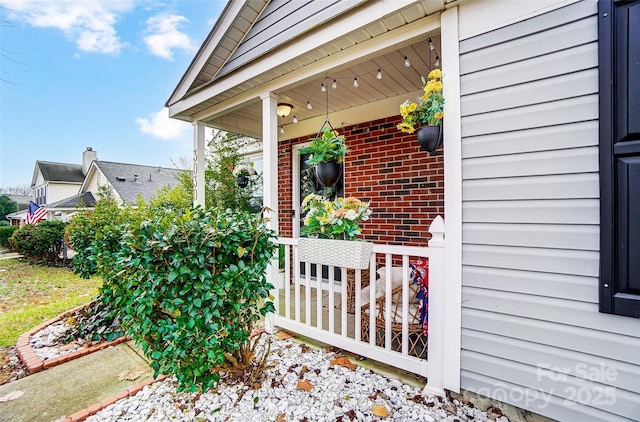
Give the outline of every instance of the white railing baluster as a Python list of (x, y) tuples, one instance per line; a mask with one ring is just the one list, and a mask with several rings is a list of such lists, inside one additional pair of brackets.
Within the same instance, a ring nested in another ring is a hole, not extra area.
[(335, 289), (334, 285), (335, 281), (334, 272), (334, 266), (329, 266), (329, 290), (328, 313), (329, 313), (328, 318), (329, 332), (334, 335), (335, 332)]
[(347, 337), (347, 268), (341, 268), (341, 337)]
[(402, 259), (402, 267), (404, 269), (402, 276), (402, 330), (402, 345), (401, 349), (404, 356), (408, 356), (409, 332), (409, 294), (411, 286), (410, 287), (411, 280), (409, 280), (409, 256), (403, 254)]
[(392, 288), (392, 254), (388, 253), (385, 256), (385, 276), (386, 280), (385, 293), (385, 303), (384, 307), (385, 323), (385, 350), (391, 350), (391, 334), (392, 336), (391, 327), (392, 323), (391, 312)]
[[(306, 268), (307, 270), (305, 276), (305, 324), (311, 325), (311, 263), (306, 263)], [(318, 275), (318, 265), (316, 265), (316, 278)]]
[[(317, 275), (316, 280), (316, 326), (318, 329), (322, 329), (323, 321), (323, 308), (322, 304), (323, 300), (322, 295), (322, 275), (321, 271), (320, 271), (315, 274)], [(321, 270), (321, 266), (319, 264), (318, 266)]]

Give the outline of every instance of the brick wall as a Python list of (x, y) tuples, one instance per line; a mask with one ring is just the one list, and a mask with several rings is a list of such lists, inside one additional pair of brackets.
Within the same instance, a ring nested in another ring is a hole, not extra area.
[[(350, 151), (345, 158), (345, 196), (354, 196), (371, 203), (372, 214), (371, 220), (363, 224), (363, 238), (377, 243), (425, 246), (429, 238), (428, 227), (435, 216), (444, 214), (444, 174), (442, 148), (433, 155), (421, 150), (417, 143), (415, 134), (407, 135), (397, 130), (396, 125), (400, 120), (399, 115), (358, 124), (338, 129), (339, 133), (345, 136), (347, 145)], [(292, 149), (294, 145), (308, 141), (313, 134), (304, 137), (283, 141), (279, 145), (279, 210), (281, 235), (287, 237), (292, 236), (292, 224), (291, 211), (293, 207), (291, 182), (292, 174)]]

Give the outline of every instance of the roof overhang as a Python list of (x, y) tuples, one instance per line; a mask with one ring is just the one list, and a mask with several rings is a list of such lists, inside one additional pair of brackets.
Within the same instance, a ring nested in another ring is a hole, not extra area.
[[(293, 104), (295, 108), (287, 119), (277, 118), (286, 128), (286, 138), (305, 135), (316, 131), (328, 113), (334, 122), (347, 123), (359, 123), (358, 116), (367, 115), (373, 119), (398, 114), (398, 105), (406, 99), (415, 97), (420, 91), (420, 75), (425, 75), (433, 58), (426, 42), (430, 35), (439, 51), (439, 12), (445, 9), (444, 0), (408, 1), (383, 1), (364, 2), (352, 8), (338, 18), (313, 28), (238, 69), (198, 87), (184, 91), (182, 96), (174, 95), (168, 104), (171, 117), (191, 122), (196, 121), (206, 125), (255, 137), (261, 138), (262, 114), (260, 96), (268, 92), (276, 93), (281, 101)], [(339, 80), (340, 89), (329, 91), (328, 105), (319, 87), (327, 76)], [(358, 90), (348, 89), (353, 81), (353, 75), (369, 77), (361, 80)], [(376, 71), (381, 68), (384, 73), (383, 80), (375, 81)], [(411, 68), (404, 67), (404, 55), (411, 58)], [(195, 73), (197, 56), (189, 69)], [(310, 110), (303, 106), (310, 100), (314, 107)], [(299, 124), (290, 124), (294, 114)], [(202, 46), (201, 51), (210, 50), (212, 46)], [(222, 16), (221, 20), (231, 20), (230, 16)], [(212, 32), (208, 40), (217, 39)], [(214, 30), (224, 25), (216, 24)]]

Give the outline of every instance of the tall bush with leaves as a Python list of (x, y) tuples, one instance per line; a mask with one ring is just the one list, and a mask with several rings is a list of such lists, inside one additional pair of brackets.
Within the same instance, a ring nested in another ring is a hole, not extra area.
[(9, 225), (5, 226), (0, 226), (0, 246), (7, 247), (5, 248), (10, 248), (11, 246), (9, 241), (13, 234), (18, 228), (18, 226), (12, 226)]
[(99, 191), (100, 199), (97, 201), (93, 211), (86, 211), (78, 210), (67, 227), (65, 233), (70, 246), (75, 252), (73, 259), (73, 271), (84, 278), (88, 278), (97, 272), (97, 255), (99, 251), (96, 247), (95, 243), (97, 238), (107, 231), (123, 222), (129, 212), (124, 212), (120, 207), (112, 192), (108, 189), (102, 187)]
[(243, 162), (242, 150), (255, 141), (235, 134), (227, 134), (226, 139), (214, 141), (209, 144), (210, 152), (207, 158), (207, 166), (205, 172), (205, 205), (207, 209), (215, 207), (245, 211), (255, 211), (253, 201), (257, 188), (263, 182), (260, 174), (251, 177), (247, 186), (243, 188), (238, 185), (232, 170)]
[(249, 335), (254, 323), (267, 313), (275, 311), (270, 301), (264, 302), (273, 286), (266, 282), (265, 269), (275, 252), (275, 234), (268, 230), (260, 217), (246, 212), (216, 209), (208, 212), (196, 207), (181, 214), (162, 210), (156, 216), (137, 225), (127, 224), (120, 241), (120, 248), (114, 253), (115, 266), (102, 268), (99, 272), (105, 281), (102, 298), (119, 312), (127, 332), (151, 360), (155, 374), (175, 374), (179, 383), (179, 390), (202, 391), (212, 387), (219, 379), (218, 373), (210, 369), (228, 364), (235, 368), (247, 367), (253, 357), (247, 352)]
[(10, 240), (12, 247), (30, 260), (50, 264), (59, 263), (62, 246), (62, 242), (66, 223), (58, 221), (48, 221), (44, 220), (34, 224), (28, 224), (19, 228), (18, 230), (14, 232)]

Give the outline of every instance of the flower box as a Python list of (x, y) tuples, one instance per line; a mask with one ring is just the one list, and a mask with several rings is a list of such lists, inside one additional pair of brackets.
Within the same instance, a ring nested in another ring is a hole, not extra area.
[(300, 261), (332, 266), (359, 269), (364, 269), (369, 268), (370, 259), (373, 249), (373, 242), (326, 239), (298, 238), (298, 255)]

